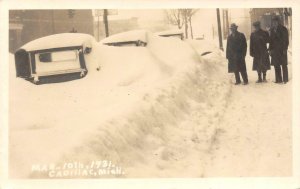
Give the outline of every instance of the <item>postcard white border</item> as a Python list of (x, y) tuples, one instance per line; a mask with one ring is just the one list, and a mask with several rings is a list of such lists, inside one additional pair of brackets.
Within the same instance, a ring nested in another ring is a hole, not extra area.
[[(143, 188), (147, 189), (158, 188), (170, 189), (189, 188), (203, 188), (218, 189), (228, 188), (232, 189), (239, 188), (245, 189), (249, 188), (278, 189), (295, 189), (300, 188), (300, 158), (299, 154), (300, 144), (300, 68), (300, 59), (299, 55), (300, 49), (299, 29), (300, 21), (300, 1), (294, 0), (202, 0), (138, 0), (71, 0), (62, 1), (56, 0), (0, 0), (0, 40), (1, 44), (0, 53), (0, 107), (1, 147), (5, 153), (0, 162), (0, 169), (2, 188), (14, 189), (17, 188), (41, 188), (45, 189), (50, 188), (123, 188), (138, 189)], [(283, 7), (292, 7), (293, 9), (293, 60), (293, 158), (293, 177), (280, 177), (272, 178), (268, 177), (246, 178), (223, 178), (183, 179), (111, 179), (77, 180), (67, 179), (69, 180), (16, 180), (8, 179), (8, 118), (8, 88), (9, 86), (8, 75), (8, 9), (94, 9), (98, 7), (100, 8), (145, 9), (182, 8), (182, 7), (191, 8), (250, 8)]]

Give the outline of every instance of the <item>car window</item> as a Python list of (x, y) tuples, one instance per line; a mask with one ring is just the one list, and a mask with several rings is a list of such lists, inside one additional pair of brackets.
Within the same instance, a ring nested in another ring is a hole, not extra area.
[(77, 51), (60, 51), (56, 52), (51, 52), (43, 53), (39, 54), (39, 58), (40, 62), (46, 63), (55, 62), (76, 61), (75, 60), (77, 59), (78, 55)]

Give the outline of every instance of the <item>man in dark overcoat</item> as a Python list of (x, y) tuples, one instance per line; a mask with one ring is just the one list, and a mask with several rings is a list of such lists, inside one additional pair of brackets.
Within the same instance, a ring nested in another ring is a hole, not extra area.
[(247, 50), (247, 45), (245, 35), (242, 33), (237, 31), (238, 26), (237, 25), (233, 23), (230, 27), (231, 33), (228, 37), (227, 40), (226, 57), (228, 60), (228, 72), (230, 73), (234, 73), (235, 75), (236, 82), (235, 84), (237, 85), (241, 83), (240, 74), (242, 75), (243, 81), (245, 85), (248, 84), (248, 78), (246, 69), (245, 58)]
[(252, 69), (258, 72), (258, 78), (257, 83), (266, 82), (266, 74), (267, 70), (270, 70), (270, 61), (267, 47), (267, 43), (269, 43), (269, 34), (268, 32), (261, 29), (261, 25), (259, 21), (253, 23), (253, 24), (255, 31), (251, 33), (250, 40), (250, 54), (253, 58), (253, 65)]
[(275, 70), (275, 83), (283, 83), (281, 82), (287, 83), (288, 81), (288, 72), (287, 63), (288, 65), (287, 56), (287, 52), (289, 43), (289, 39), (288, 32), (287, 28), (282, 25), (281, 25), (279, 17), (275, 16), (277, 17), (272, 18), (272, 27), (270, 31), (270, 44), (269, 48), (271, 57), (271, 65), (273, 65)]

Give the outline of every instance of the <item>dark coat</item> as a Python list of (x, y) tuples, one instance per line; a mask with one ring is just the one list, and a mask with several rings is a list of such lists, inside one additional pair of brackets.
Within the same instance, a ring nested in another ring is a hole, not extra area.
[(274, 29), (276, 28), (272, 28), (270, 32), (270, 46), (269, 46), (271, 57), (271, 63), (273, 66), (282, 65), (287, 65), (287, 51), (289, 43), (289, 39), (288, 32), (287, 28), (281, 25), (280, 24), (277, 28), (277, 30)]
[(254, 57), (253, 60), (253, 65), (252, 69), (260, 72), (263, 71), (270, 70), (270, 61), (268, 52), (267, 47), (267, 43), (269, 43), (269, 36), (268, 32), (261, 29), (252, 33), (251, 32), (250, 41), (250, 56)]
[(247, 44), (246, 39), (243, 33), (238, 32), (237, 31), (235, 35), (229, 35), (227, 40), (226, 57), (228, 60), (228, 72), (231, 73), (238, 71), (243, 72), (241, 71), (246, 71), (245, 56), (246, 56), (247, 48)]

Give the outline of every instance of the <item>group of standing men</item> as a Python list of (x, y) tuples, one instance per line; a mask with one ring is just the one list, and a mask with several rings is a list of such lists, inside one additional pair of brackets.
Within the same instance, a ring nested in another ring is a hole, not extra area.
[[(251, 33), (250, 40), (250, 54), (253, 58), (253, 65), (252, 69), (258, 72), (258, 78), (257, 83), (267, 82), (266, 78), (266, 74), (267, 70), (270, 70), (270, 65), (273, 65), (275, 70), (275, 83), (288, 83), (287, 53), (289, 43), (288, 30), (280, 22), (280, 18), (276, 16), (277, 17), (272, 18), (272, 26), (268, 32), (263, 30), (259, 21), (253, 23), (254, 28), (254, 32)], [(235, 73), (236, 85), (241, 84), (240, 74), (242, 77), (244, 85), (248, 84), (248, 79), (245, 58), (247, 51), (247, 44), (245, 36), (243, 33), (237, 31), (238, 26), (233, 23), (230, 27), (231, 33), (228, 37), (227, 42), (226, 57), (229, 61), (228, 66), (228, 73)], [(271, 63), (270, 61), (269, 54), (271, 57)], [(269, 48), (267, 45), (269, 42)]]

